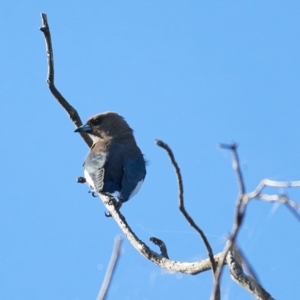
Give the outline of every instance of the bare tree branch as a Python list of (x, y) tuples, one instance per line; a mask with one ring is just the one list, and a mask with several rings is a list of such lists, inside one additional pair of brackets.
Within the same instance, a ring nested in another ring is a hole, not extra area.
[(295, 217), (298, 221), (299, 223), (300, 221), (300, 216), (295, 208), (291, 206), (289, 202), (285, 203), (286, 206), (289, 210)]
[(238, 250), (233, 243), (232, 246), (230, 250), (229, 250), (226, 258), (232, 279), (235, 281), (245, 289), (255, 296), (255, 298), (259, 300), (274, 300), (270, 294), (262, 288), (258, 282), (258, 280), (252, 277), (245, 274), (242, 266), (243, 260)]
[(236, 253), (236, 254), (238, 261), (241, 261), (244, 268), (249, 275), (260, 285), (260, 282), (257, 274), (256, 273), (248, 260), (242, 250), (237, 248), (236, 244), (233, 244), (231, 250), (229, 251), (233, 252), (230, 254), (233, 255)]
[(121, 236), (117, 236), (114, 241), (114, 245), (110, 261), (107, 269), (106, 272), (101, 288), (97, 297), (97, 300), (104, 300), (106, 297), (108, 290), (117, 265), (120, 254), (122, 243), (122, 238)]
[[(256, 199), (268, 202), (276, 202), (285, 204), (295, 217), (300, 221), (300, 217), (298, 213), (300, 207), (298, 203), (294, 202), (285, 195), (269, 194), (263, 194), (261, 193), (265, 187), (287, 188), (300, 187), (300, 181), (292, 181), (288, 182), (271, 180), (267, 179), (262, 180), (254, 191), (246, 194), (245, 187), (241, 171), (238, 157), (236, 144), (230, 145), (221, 145), (222, 148), (231, 150), (233, 155), (233, 167), (236, 172), (239, 189), (239, 193), (237, 201), (234, 222), (228, 241), (223, 251), (223, 255), (218, 264), (218, 268), (215, 274), (217, 280), (219, 281), (222, 270), (222, 264), (226, 261), (229, 266), (231, 274), (236, 281), (247, 290), (253, 294), (257, 299), (268, 300), (273, 299), (269, 293), (263, 289), (258, 280), (251, 269), (250, 264), (246, 262), (244, 257), (244, 261), (252, 273), (252, 277), (244, 274), (241, 262), (241, 254), (234, 245), (238, 232), (242, 224), (245, 214), (247, 205), (252, 199)], [(215, 285), (210, 299), (215, 299), (216, 291), (216, 285)]]
[(245, 186), (239, 162), (239, 158), (237, 152), (237, 145), (234, 143), (230, 145), (222, 144), (218, 145), (224, 149), (230, 150), (232, 152), (233, 160), (233, 168), (236, 174), (239, 188), (239, 194), (236, 203), (236, 207), (234, 219), (234, 223), (229, 237), (224, 249), (223, 255), (218, 264), (218, 267), (215, 273), (215, 281), (213, 289), (210, 300), (217, 300), (217, 291), (219, 283), (223, 268), (224, 263), (226, 259), (228, 252), (231, 248), (237, 236), (239, 230), (242, 224), (245, 213), (246, 204), (244, 200)]
[[(215, 279), (214, 274), (216, 270), (216, 266), (214, 258), (212, 249), (205, 234), (204, 233), (194, 221), (191, 216), (190, 216), (186, 210), (184, 205), (183, 188), (183, 183), (181, 174), (180, 169), (175, 159), (175, 157), (171, 149), (167, 144), (160, 140), (156, 140), (156, 144), (162, 148), (165, 149), (168, 154), (175, 169), (176, 174), (178, 183), (179, 194), (178, 199), (179, 197), (179, 208), (189, 224), (198, 232), (202, 239), (204, 243), (208, 253), (208, 256), (210, 260), (212, 265), (213, 275), (214, 281)], [(220, 299), (220, 291), (219, 284), (220, 283), (216, 282), (216, 300)]]
[(265, 187), (287, 188), (300, 187), (300, 181), (278, 181), (267, 179), (263, 179), (254, 191), (250, 193), (248, 193), (249, 198), (256, 198), (261, 192)]
[[(282, 195), (276, 195), (262, 194), (258, 194), (256, 198), (253, 198), (253, 199), (257, 199), (266, 202), (275, 202), (284, 204), (298, 221), (300, 222), (300, 216), (298, 212), (296, 212), (300, 210), (300, 208), (299, 204), (298, 204), (287, 197), (288, 196)], [(247, 201), (253, 200), (251, 198), (248, 198)], [(249, 196), (249, 194), (245, 195), (248, 196)]]
[[(173, 272), (177, 272), (195, 275), (204, 271), (212, 269), (212, 265), (210, 259), (206, 259), (198, 261), (192, 262), (183, 262), (179, 261), (171, 260), (156, 252), (151, 250), (145, 243), (138, 238), (132, 230), (119, 210), (115, 208), (114, 204), (109, 204), (111, 203), (110, 198), (104, 195), (98, 195), (102, 201), (108, 212), (113, 218), (116, 222), (128, 240), (137, 251), (142, 255), (157, 265), (165, 269)], [(219, 253), (214, 255), (214, 259), (217, 265), (219, 260), (223, 253)]]
[[(45, 38), (47, 57), (48, 69), (47, 82), (49, 86), (50, 91), (59, 103), (64, 109), (68, 114), (75, 126), (78, 127), (82, 125), (81, 120), (77, 112), (60, 93), (55, 86), (54, 81), (54, 59), (50, 31), (47, 19), (47, 15), (41, 12), (42, 23), (42, 27), (40, 29), (43, 33)], [(92, 145), (92, 141), (88, 134), (80, 131), (80, 134), (88, 146), (91, 147)]]
[(239, 188), (239, 195), (241, 195), (245, 194), (245, 186), (241, 170), (240, 168), (239, 159), (237, 152), (237, 144), (234, 143), (229, 145), (227, 144), (219, 144), (219, 147), (224, 149), (231, 150), (233, 157), (233, 168), (236, 172), (237, 179)]
[(286, 195), (268, 194), (263, 194), (261, 193), (265, 187), (284, 188), (291, 188), (300, 187), (300, 181), (278, 181), (267, 179), (263, 179), (254, 191), (249, 193), (245, 195), (245, 201), (248, 202), (253, 199), (257, 199), (268, 202), (276, 202), (285, 204), (300, 223), (300, 216), (298, 212), (300, 209), (300, 205), (294, 201), (290, 200)]

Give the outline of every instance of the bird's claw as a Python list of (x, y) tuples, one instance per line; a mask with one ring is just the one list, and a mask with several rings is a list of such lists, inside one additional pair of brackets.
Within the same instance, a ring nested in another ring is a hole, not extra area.
[[(80, 184), (85, 183), (86, 183), (86, 181), (85, 177), (77, 177), (76, 179), (77, 183), (82, 183)], [(96, 193), (95, 189), (90, 189), (92, 190), (88, 191), (88, 193), (91, 193), (93, 197), (97, 197), (97, 191)]]
[(106, 212), (104, 213), (107, 218), (110, 217), (112, 217), (111, 213), (107, 212), (109, 213)]
[(97, 192), (93, 189), (89, 191), (88, 192), (89, 194), (90, 192), (93, 197), (98, 197)]
[(117, 211), (118, 210), (121, 208), (122, 204), (122, 202), (117, 200), (114, 198), (110, 198), (110, 200), (108, 202), (109, 205), (113, 205)]
[[(121, 208), (122, 204), (122, 202), (115, 199), (116, 198), (111, 197), (110, 198), (107, 203), (109, 205), (113, 205), (116, 210), (119, 210)], [(105, 211), (105, 216), (108, 217), (112, 217), (112, 216), (110, 212), (106, 213)]]

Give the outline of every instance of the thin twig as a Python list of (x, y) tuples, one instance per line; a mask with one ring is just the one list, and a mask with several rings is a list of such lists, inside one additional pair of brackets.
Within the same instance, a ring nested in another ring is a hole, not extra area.
[[(240, 167), (239, 158), (237, 152), (237, 145), (235, 144), (227, 145), (221, 144), (220, 148), (231, 150), (233, 157), (233, 167), (236, 173), (239, 189), (239, 193), (236, 204), (236, 208), (233, 227), (230, 235), (223, 251), (224, 256), (220, 259), (216, 273), (215, 272), (216, 281), (219, 283), (222, 272), (224, 262), (227, 261), (232, 276), (239, 284), (249, 291), (258, 299), (265, 300), (269, 300), (273, 299), (271, 295), (263, 289), (254, 275), (254, 271), (252, 271), (249, 263), (247, 264), (251, 273), (253, 274), (253, 278), (244, 274), (241, 261), (242, 261), (241, 255), (235, 246), (235, 241), (245, 216), (246, 206), (249, 202), (250, 198), (249, 195), (250, 195), (259, 199), (260, 193), (267, 183), (275, 184), (274, 182), (266, 180), (261, 182), (255, 191), (249, 194), (246, 194), (245, 185)], [(216, 282), (211, 295), (211, 300), (215, 299), (217, 293), (216, 288)]]
[(101, 288), (97, 297), (97, 300), (103, 300), (105, 299), (116, 268), (117, 266), (118, 261), (120, 257), (121, 248), (122, 244), (122, 237), (118, 235), (115, 239), (112, 254), (109, 263)]
[(266, 187), (286, 188), (300, 187), (300, 181), (278, 181), (267, 179), (263, 179), (254, 191), (250, 193), (248, 193), (248, 197), (250, 198), (254, 198), (258, 196), (257, 195), (261, 193), (262, 190)]
[[(53, 95), (59, 103), (64, 109), (67, 113), (76, 127), (82, 126), (82, 122), (77, 112), (68, 102), (56, 88), (54, 82), (54, 59), (52, 45), (50, 30), (49, 25), (47, 19), (47, 15), (41, 12), (42, 23), (42, 27), (39, 29), (43, 32), (45, 39), (47, 56), (48, 72), (47, 77), (47, 81), (50, 90)], [(88, 146), (91, 147), (92, 145), (92, 141), (90, 137), (86, 133), (80, 132), (80, 134)]]
[(300, 216), (298, 212), (300, 209), (300, 205), (294, 201), (293, 201), (286, 196), (284, 195), (271, 194), (273, 195), (267, 194), (263, 194), (261, 193), (265, 187), (288, 188), (300, 187), (300, 181), (276, 181), (268, 179), (263, 179), (254, 191), (247, 194), (245, 196), (247, 202), (253, 199), (257, 199), (268, 202), (277, 202), (285, 204), (286, 206), (296, 218), (300, 223)]
[[(206, 259), (198, 261), (192, 262), (184, 262), (172, 260), (162, 256), (149, 248), (144, 242), (139, 239), (133, 231), (120, 211), (114, 207), (114, 205), (110, 204), (110, 198), (104, 195), (99, 195), (99, 197), (108, 211), (120, 228), (128, 240), (135, 249), (142, 255), (157, 265), (165, 269), (173, 272), (177, 272), (195, 275), (208, 270), (212, 269), (211, 259)], [(223, 253), (219, 253), (214, 256), (214, 260), (217, 265), (219, 260)]]
[[(216, 266), (214, 258), (212, 249), (205, 234), (204, 233), (199, 227), (188, 213), (185, 208), (184, 204), (183, 187), (183, 183), (181, 174), (180, 169), (175, 159), (175, 157), (171, 149), (167, 144), (160, 140), (156, 140), (156, 144), (165, 150), (170, 158), (173, 165), (175, 169), (176, 174), (178, 183), (179, 195), (178, 194), (179, 204), (179, 208), (189, 224), (198, 232), (202, 239), (204, 243), (208, 253), (208, 256), (211, 262), (212, 266), (213, 276), (216, 270)], [(219, 297), (215, 298), (217, 299), (221, 298), (220, 297), (220, 292), (218, 283), (216, 283), (217, 287), (216, 289), (219, 290)]]
[(241, 195), (245, 194), (245, 186), (242, 173), (240, 168), (239, 159), (237, 152), (237, 147), (238, 147), (236, 143), (233, 143), (229, 145), (227, 144), (219, 144), (219, 147), (223, 149), (229, 150), (232, 152), (233, 158), (233, 168), (236, 172), (237, 179), (239, 187), (239, 194)]
[(300, 216), (295, 208), (291, 205), (289, 204), (291, 203), (287, 202), (285, 204), (286, 206), (293, 215), (298, 221), (299, 223), (300, 221)]
[[(263, 194), (259, 194), (254, 198), (252, 198), (248, 197), (247, 201), (253, 200), (256, 199), (267, 202), (273, 202), (280, 203), (284, 204), (298, 221), (300, 222), (300, 216), (298, 212), (300, 209), (300, 208), (299, 204), (294, 201), (283, 195), (275, 195)], [(245, 195), (248, 196), (249, 196), (249, 194)]]
[(246, 208), (244, 200), (245, 186), (239, 162), (239, 158), (237, 152), (237, 145), (234, 143), (230, 145), (224, 144), (219, 144), (220, 148), (226, 149), (231, 151), (233, 156), (233, 168), (235, 171), (237, 178), (239, 189), (239, 193), (236, 204), (235, 219), (230, 235), (223, 251), (223, 255), (222, 259), (218, 263), (218, 267), (215, 273), (215, 281), (210, 300), (216, 300), (217, 294), (217, 289), (219, 285), (221, 275), (223, 270), (224, 262), (226, 261), (226, 257), (229, 251), (237, 236), (239, 230), (242, 224), (245, 213), (245, 208)]

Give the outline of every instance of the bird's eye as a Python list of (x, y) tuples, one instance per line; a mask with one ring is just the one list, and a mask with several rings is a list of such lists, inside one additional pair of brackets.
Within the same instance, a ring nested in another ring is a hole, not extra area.
[(98, 125), (101, 124), (102, 120), (100, 117), (98, 118), (96, 118), (93, 123), (94, 125)]

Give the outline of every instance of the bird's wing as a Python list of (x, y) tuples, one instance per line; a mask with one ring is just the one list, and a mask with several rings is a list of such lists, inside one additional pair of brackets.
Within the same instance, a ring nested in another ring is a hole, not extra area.
[(105, 171), (104, 166), (107, 159), (107, 154), (102, 152), (96, 152), (90, 151), (86, 159), (84, 164), (85, 174), (86, 179), (89, 185), (95, 189), (96, 191), (100, 191), (103, 189), (104, 181), (104, 173)]
[(122, 180), (122, 188), (120, 197), (120, 201), (124, 202), (126, 201), (137, 193), (145, 177), (146, 173), (145, 161), (143, 156), (141, 156), (137, 158), (131, 158), (124, 160), (123, 164), (124, 170), (124, 174)]

